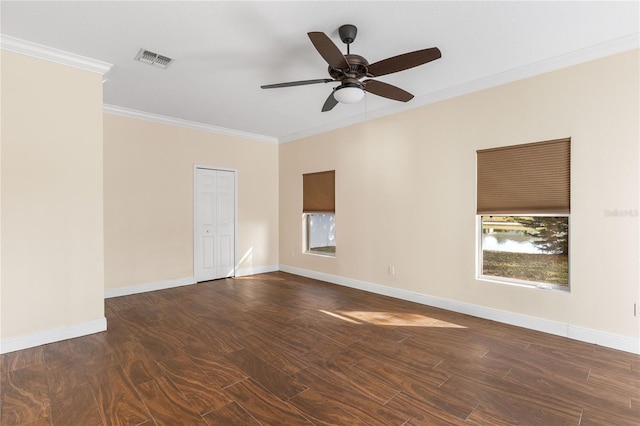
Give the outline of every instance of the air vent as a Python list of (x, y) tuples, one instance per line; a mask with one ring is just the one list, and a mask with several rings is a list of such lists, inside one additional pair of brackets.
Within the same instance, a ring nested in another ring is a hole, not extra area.
[(143, 48), (137, 53), (135, 59), (139, 61), (150, 65), (154, 65), (163, 68), (167, 68), (174, 59), (147, 50)]

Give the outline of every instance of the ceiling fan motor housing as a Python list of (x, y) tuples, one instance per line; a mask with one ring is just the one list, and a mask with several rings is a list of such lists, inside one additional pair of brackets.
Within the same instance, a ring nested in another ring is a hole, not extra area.
[(363, 57), (359, 55), (351, 54), (343, 55), (347, 61), (349, 65), (349, 70), (339, 70), (332, 68), (330, 65), (328, 69), (330, 76), (337, 80), (341, 80), (344, 79), (346, 74), (347, 77), (359, 79), (368, 75), (368, 68), (369, 64), (367, 60)]

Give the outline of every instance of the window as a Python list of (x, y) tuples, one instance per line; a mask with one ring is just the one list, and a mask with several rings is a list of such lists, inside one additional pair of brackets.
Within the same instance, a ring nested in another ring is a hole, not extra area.
[(306, 251), (310, 253), (335, 255), (336, 250), (335, 239), (335, 214), (325, 214), (309, 213), (305, 215), (306, 239)]
[(482, 248), (481, 257), (481, 276), (501, 277), (519, 282), (539, 283), (554, 286), (568, 287), (568, 240), (569, 220), (568, 216), (481, 216), (481, 244)]
[(482, 278), (548, 288), (569, 288), (570, 143), (570, 139), (558, 140), (483, 150), (477, 151), (477, 210), (479, 227), (478, 276)]
[(306, 253), (335, 256), (336, 250), (335, 225), (335, 170), (322, 172), (303, 174), (303, 246)]

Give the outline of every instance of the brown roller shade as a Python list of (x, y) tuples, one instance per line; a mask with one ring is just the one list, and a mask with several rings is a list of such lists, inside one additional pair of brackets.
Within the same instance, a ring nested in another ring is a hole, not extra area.
[(549, 213), (566, 214), (570, 213), (570, 152), (571, 138), (482, 150), (477, 150), (477, 214), (515, 214), (532, 213), (545, 214)]
[(324, 171), (315, 173), (303, 174), (303, 213), (309, 213), (313, 212), (320, 213), (335, 213), (335, 171)]

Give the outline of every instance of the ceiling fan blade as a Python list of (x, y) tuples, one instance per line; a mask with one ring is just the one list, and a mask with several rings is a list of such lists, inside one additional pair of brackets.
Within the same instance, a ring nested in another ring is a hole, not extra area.
[(332, 110), (338, 103), (338, 102), (333, 95), (333, 90), (326, 100), (322, 108), (322, 112), (324, 112)]
[(306, 80), (290, 82), (280, 83), (276, 84), (262, 85), (261, 88), (264, 89), (277, 88), (297, 86), (313, 84), (322, 83), (327, 83), (335, 81), (331, 79), (315, 79), (313, 80)]
[(316, 49), (329, 65), (332, 69), (349, 70), (349, 65), (346, 59), (340, 50), (324, 32), (309, 32), (308, 35), (311, 41)]
[(421, 65), (440, 58), (441, 54), (440, 50), (436, 47), (410, 52), (382, 60), (374, 63), (368, 66), (368, 72), (376, 77), (389, 74), (408, 69)]
[(415, 96), (410, 93), (404, 90), (390, 84), (374, 80), (366, 80), (362, 82), (366, 91), (373, 94), (390, 99), (405, 102), (410, 100)]

